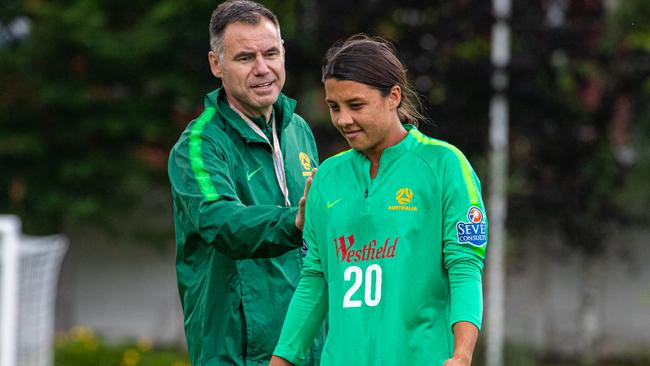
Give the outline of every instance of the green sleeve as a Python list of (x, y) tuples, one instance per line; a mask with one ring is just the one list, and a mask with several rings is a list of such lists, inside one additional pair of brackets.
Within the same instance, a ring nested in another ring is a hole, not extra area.
[(317, 243), (315, 239), (313, 224), (315, 220), (314, 209), (317, 184), (315, 181), (307, 200), (305, 223), (303, 234), (303, 239), (308, 248), (307, 254), (304, 260), (300, 281), (291, 301), (284, 323), (278, 344), (273, 354), (296, 364), (300, 364), (307, 356), (311, 345), (324, 320), (328, 310), (328, 298), (327, 285), (323, 272)]
[(181, 215), (184, 222), (189, 223), (189, 227), (176, 227), (177, 232), (181, 231), (186, 235), (196, 232), (206, 242), (228, 257), (235, 259), (273, 257), (281, 255), (300, 246), (301, 232), (295, 227), (296, 208), (281, 207), (274, 205), (256, 205), (246, 206), (238, 199), (225, 154), (215, 147), (215, 143), (204, 135), (189, 138), (172, 149), (169, 162), (169, 175), (174, 199), (175, 215)]
[(451, 307), (450, 305), (450, 326), (460, 321), (472, 322), (480, 330), (482, 321), (482, 280), (483, 260), (485, 255), (486, 243), (479, 245), (474, 245), (459, 242), (458, 223), (464, 223), (468, 221), (468, 212), (470, 208), (477, 207), (483, 214), (483, 219), (487, 228), (484, 205), (481, 196), (480, 183), (469, 163), (461, 152), (454, 148), (443, 160), (443, 168), (444, 174), (442, 183), (443, 189), (443, 246), (444, 264), (449, 276)]

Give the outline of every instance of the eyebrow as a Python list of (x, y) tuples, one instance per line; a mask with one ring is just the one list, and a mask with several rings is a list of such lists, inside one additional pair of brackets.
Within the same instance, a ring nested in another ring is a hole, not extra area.
[(267, 53), (272, 51), (276, 51), (279, 52), (280, 50), (277, 46), (273, 46), (269, 48), (264, 51), (263, 53)]
[[(348, 103), (361, 102), (366, 102), (364, 101), (366, 100), (361, 97), (355, 97), (341, 101), (344, 103)], [(338, 103), (330, 99), (326, 99), (326, 103)]]
[[(236, 53), (233, 57), (233, 59), (235, 59), (242, 56), (253, 56), (258, 52), (254, 51), (243, 51)], [(263, 54), (274, 51), (278, 52), (280, 51), (278, 47), (274, 46), (262, 51)]]

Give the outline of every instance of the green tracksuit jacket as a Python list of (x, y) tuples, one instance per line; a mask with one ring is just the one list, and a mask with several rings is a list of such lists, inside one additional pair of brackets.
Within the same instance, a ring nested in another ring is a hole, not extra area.
[(393, 366), (441, 365), (453, 352), (452, 324), (466, 320), (480, 328), (482, 316), (481, 276), (487, 240), (487, 223), (478, 179), (463, 154), (450, 144), (424, 136), (412, 126), (407, 126), (410, 133), (399, 143), (383, 151), (377, 176), (372, 180), (369, 175), (370, 163), (364, 154), (351, 150), (324, 161), (316, 174), (307, 202), (304, 238), (309, 248), (300, 283), (292, 300), (275, 354), (296, 363), (303, 359), (315, 333), (328, 311), (329, 329), (320, 365)]
[[(184, 324), (192, 366), (241, 365), (266, 365), (275, 346), (288, 305), (299, 279), (302, 264), (301, 233), (294, 224), (298, 203), (311, 170), (317, 163), (317, 152), (312, 133), (306, 122), (294, 112), (295, 102), (281, 94), (274, 107), (274, 111), (284, 163), (291, 207), (284, 207), (284, 197), (277, 183), (270, 144), (257, 135), (228, 105), (223, 88), (206, 95), (204, 112), (189, 124), (171, 151), (168, 168), (173, 197), (176, 238), (176, 267), (178, 286), (184, 314)], [(320, 352), (313, 348), (309, 353), (317, 361)], [(317, 364), (312, 358), (305, 364)]]

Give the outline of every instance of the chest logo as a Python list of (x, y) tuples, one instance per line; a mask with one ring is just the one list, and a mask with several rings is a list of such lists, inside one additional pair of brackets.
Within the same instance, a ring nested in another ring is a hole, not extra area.
[(353, 234), (348, 236), (342, 236), (338, 237), (333, 240), (336, 256), (340, 263), (362, 262), (390, 258), (394, 258), (396, 255), (396, 250), (400, 238), (398, 237), (393, 238), (389, 237), (382, 242), (374, 239), (367, 243), (363, 243), (362, 247), (360, 242), (355, 247), (355, 238)]
[(412, 190), (408, 188), (402, 188), (400, 189), (399, 189), (396, 195), (396, 199), (399, 204), (403, 205), (407, 204), (412, 200), (413, 196)]
[(262, 169), (262, 167), (258, 167), (258, 168), (249, 173), (247, 173), (247, 180), (250, 181), (254, 175)]
[(300, 164), (301, 164), (304, 171), (303, 171), (302, 175), (305, 176), (311, 176), (311, 170), (312, 168), (311, 161), (308, 155), (304, 152), (300, 152), (299, 154), (299, 158)]
[(388, 206), (388, 210), (395, 211), (417, 211), (417, 207), (409, 204), (412, 200), (414, 196), (412, 190), (409, 188), (400, 188), (396, 193), (395, 198), (398, 204), (399, 205), (394, 205)]
[(326, 204), (326, 206), (328, 209), (331, 208), (341, 201), (340, 197), (339, 199), (332, 201), (328, 201)]

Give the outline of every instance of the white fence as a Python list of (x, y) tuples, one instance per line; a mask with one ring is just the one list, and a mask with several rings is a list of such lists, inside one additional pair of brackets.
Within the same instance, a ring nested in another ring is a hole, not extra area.
[(54, 308), (59, 270), (68, 246), (67, 240), (64, 236), (33, 237), (22, 235), (20, 221), (16, 216), (0, 215), (0, 241), (1, 269), (0, 273), (2, 288), (0, 300), (0, 366), (49, 366), (53, 365)]

